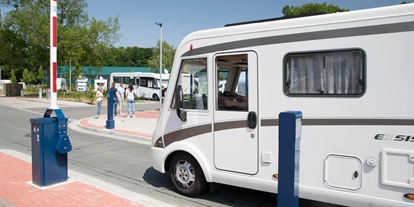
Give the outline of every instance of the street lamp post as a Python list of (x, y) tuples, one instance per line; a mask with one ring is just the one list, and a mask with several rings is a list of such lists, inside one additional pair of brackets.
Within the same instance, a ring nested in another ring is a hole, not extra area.
[(69, 90), (71, 93), (71, 74), (72, 70), (71, 65), (71, 56), (70, 58), (70, 62), (69, 75), (69, 86), (70, 84)]
[(161, 126), (161, 139), (163, 139), (163, 122), (161, 114), (162, 106), (162, 23), (158, 22), (154, 23), (160, 27), (160, 63), (159, 67), (160, 77), (160, 90), (159, 97), (160, 107), (159, 114)]
[(157, 22), (154, 24), (159, 25), (160, 29), (160, 68), (159, 66), (160, 74), (160, 91), (159, 96), (160, 108), (160, 112), (161, 114), (162, 104), (162, 23), (158, 22)]

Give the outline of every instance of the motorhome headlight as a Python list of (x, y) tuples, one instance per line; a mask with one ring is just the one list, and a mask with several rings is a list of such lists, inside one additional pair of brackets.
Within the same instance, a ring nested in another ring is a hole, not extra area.
[(404, 197), (411, 200), (414, 200), (414, 194), (412, 193), (407, 193), (403, 195), (405, 196)]

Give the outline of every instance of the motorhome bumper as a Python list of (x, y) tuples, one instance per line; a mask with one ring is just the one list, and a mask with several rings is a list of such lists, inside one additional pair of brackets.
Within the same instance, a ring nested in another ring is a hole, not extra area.
[(162, 173), (165, 173), (164, 164), (164, 159), (165, 153), (164, 149), (163, 149), (152, 147), (151, 150), (151, 155), (152, 165), (154, 169)]

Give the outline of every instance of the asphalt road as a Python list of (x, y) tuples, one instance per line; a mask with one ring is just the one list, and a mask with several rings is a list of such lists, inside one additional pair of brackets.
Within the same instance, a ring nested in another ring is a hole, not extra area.
[[(69, 129), (68, 132), (73, 148), (69, 155), (69, 169), (86, 174), (131, 191), (168, 203), (178, 206), (189, 206), (193, 207), (210, 206), (250, 206), (259, 207), (276, 206), (277, 201), (272, 194), (228, 186), (222, 186), (217, 190), (211, 193), (208, 192), (197, 198), (191, 198), (182, 196), (175, 192), (167, 176), (156, 171), (151, 167), (150, 152), (150, 146), (147, 144), (142, 144), (114, 139), (115, 137), (109, 137), (87, 133), (83, 133)], [(31, 155), (30, 125), (30, 118), (38, 118), (44, 112), (46, 108), (29, 106), (18, 109), (6, 106), (0, 104), (0, 112), (2, 119), (0, 123), (0, 148), (15, 150), (26, 154)], [(67, 107), (62, 109), (66, 116), (75, 121), (82, 118), (95, 115), (96, 111), (96, 107)], [(300, 200), (300, 206), (317, 206), (311, 202)], [(158, 108), (155, 102), (141, 107), (153, 107)]]

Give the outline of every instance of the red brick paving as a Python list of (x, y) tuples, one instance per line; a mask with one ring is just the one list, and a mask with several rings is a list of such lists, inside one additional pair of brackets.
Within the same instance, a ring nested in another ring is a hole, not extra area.
[(32, 173), (31, 164), (16, 158), (0, 152), (0, 196), (11, 203), (17, 206), (39, 206), (43, 207), (50, 206), (72, 206), (70, 207), (83, 206), (143, 206), (133, 202), (114, 195), (89, 185), (77, 181), (45, 189), (39, 189), (31, 185), (27, 182), (32, 180), (31, 173)]
[[(144, 112), (135, 112), (136, 119), (137, 118), (151, 118), (156, 119), (160, 116), (159, 115), (158, 111), (146, 111)], [(123, 112), (123, 114), (121, 115), (118, 114), (117, 117), (125, 117), (127, 116), (127, 112)]]
[(92, 128), (99, 129), (103, 129), (106, 127), (94, 125), (89, 123), (88, 120), (89, 119), (82, 119), (80, 122), (81, 125)]
[[(135, 112), (136, 119), (137, 118), (150, 118), (157, 119), (159, 116), (159, 112), (156, 110), (150, 110), (152, 111), (139, 112)], [(151, 134), (147, 134), (133, 131), (118, 129), (114, 129), (111, 131), (127, 134), (140, 136), (150, 138), (153, 136)], [(91, 124), (87, 121), (90, 119), (82, 119), (80, 122), (81, 125), (92, 128), (97, 129), (105, 129), (105, 127), (103, 126), (99, 126), (92, 124)], [(122, 117), (126, 118), (127, 116), (125, 112), (123, 115), (119, 115), (119, 114), (115, 117)]]

